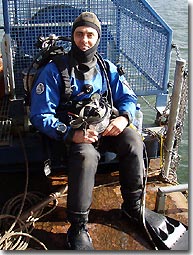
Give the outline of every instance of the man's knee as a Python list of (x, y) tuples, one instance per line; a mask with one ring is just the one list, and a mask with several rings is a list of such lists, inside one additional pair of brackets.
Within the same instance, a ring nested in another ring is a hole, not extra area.
[(127, 147), (142, 151), (143, 149), (143, 143), (142, 136), (133, 129), (129, 127), (127, 128), (123, 131), (121, 138), (120, 136), (121, 140), (121, 146), (123, 147), (127, 146)]
[(81, 161), (92, 162), (97, 162), (97, 164), (100, 158), (100, 155), (97, 150), (96, 150), (92, 144), (75, 144), (71, 149), (71, 155), (75, 160), (75, 158), (80, 160)]
[(92, 144), (85, 144), (84, 148), (83, 146), (81, 150), (80, 149), (80, 154), (86, 158), (87, 159), (94, 160), (98, 160), (99, 156), (99, 154)]

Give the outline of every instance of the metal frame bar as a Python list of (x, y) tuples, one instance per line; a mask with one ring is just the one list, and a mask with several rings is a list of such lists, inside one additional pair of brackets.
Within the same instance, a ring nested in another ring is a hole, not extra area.
[(156, 200), (155, 211), (159, 213), (163, 213), (165, 210), (165, 206), (166, 194), (176, 192), (182, 192), (188, 190), (188, 184), (179, 184), (179, 185), (163, 187), (158, 188), (158, 190)]

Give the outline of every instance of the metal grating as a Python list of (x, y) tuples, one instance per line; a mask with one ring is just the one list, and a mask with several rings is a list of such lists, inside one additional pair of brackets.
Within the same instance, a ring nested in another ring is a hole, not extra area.
[(53, 0), (3, 0), (5, 27), (5, 33), (10, 34), (11, 38), (11, 45), (13, 57), (13, 64), (16, 88), (16, 95), (23, 95), (23, 88), (22, 73), (23, 69), (29, 66), (33, 58), (38, 52), (34, 45), (40, 35), (47, 36), (51, 33), (58, 35), (70, 36), (72, 23), (75, 18), (83, 11), (94, 11), (99, 18), (102, 24), (102, 37), (99, 49), (100, 54), (110, 59), (115, 64), (119, 62), (124, 68), (126, 72), (126, 77), (137, 95), (157, 95), (167, 93), (168, 73), (170, 58), (172, 31), (167, 25), (151, 7), (145, 0)]
[(5, 146), (10, 145), (11, 139), (11, 130), (12, 122), (9, 118), (8, 120), (8, 109), (9, 101), (7, 97), (5, 97), (1, 100), (0, 101), (0, 146)]

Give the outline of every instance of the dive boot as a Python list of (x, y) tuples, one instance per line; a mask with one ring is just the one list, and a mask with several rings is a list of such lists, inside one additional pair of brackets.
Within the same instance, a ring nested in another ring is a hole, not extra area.
[(87, 227), (85, 223), (73, 223), (70, 227), (67, 232), (67, 241), (68, 245), (71, 250), (94, 250), (91, 237), (90, 236)]
[(123, 202), (122, 206), (121, 207), (121, 208), (123, 215), (127, 216), (130, 220), (134, 220), (136, 223), (141, 224), (142, 224), (143, 218), (142, 220), (141, 205), (140, 207), (141, 202), (140, 200), (138, 201), (131, 207), (131, 204), (130, 204)]

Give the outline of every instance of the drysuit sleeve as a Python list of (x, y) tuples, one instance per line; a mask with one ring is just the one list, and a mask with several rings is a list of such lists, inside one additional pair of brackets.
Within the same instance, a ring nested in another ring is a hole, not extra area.
[(56, 129), (59, 124), (62, 124), (56, 116), (56, 108), (58, 107), (60, 100), (60, 93), (62, 81), (58, 69), (54, 63), (49, 63), (40, 70), (31, 92), (30, 120), (34, 127), (35, 127), (41, 132), (45, 134), (51, 138), (53, 138), (57, 140), (61, 140), (61, 138), (65, 141), (71, 128), (67, 126), (67, 130), (62, 137), (58, 133)]
[(134, 118), (136, 106), (137, 98), (136, 94), (134, 92), (129, 85), (124, 76), (125, 75), (119, 75), (118, 71), (116, 66), (109, 61), (107, 59), (108, 70), (108, 74), (110, 82), (114, 107), (119, 111), (119, 115), (127, 115), (129, 118), (131, 123)]

